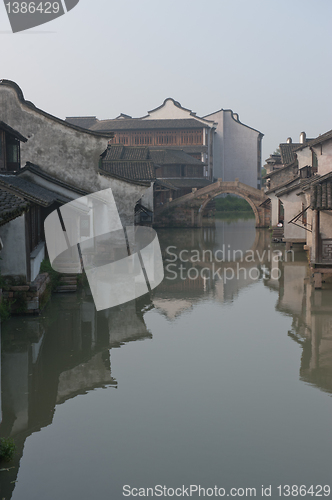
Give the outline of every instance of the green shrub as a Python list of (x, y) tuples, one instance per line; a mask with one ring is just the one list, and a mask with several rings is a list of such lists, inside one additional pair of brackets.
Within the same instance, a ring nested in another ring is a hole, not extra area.
[(15, 452), (16, 450), (16, 446), (12, 438), (0, 438), (0, 460), (6, 461), (7, 462), (12, 460)]
[(11, 315), (11, 305), (13, 302), (14, 301), (11, 302), (7, 299), (5, 299), (3, 298), (0, 304), (0, 315), (1, 321), (5, 321), (9, 319)]
[(51, 288), (53, 292), (56, 289), (59, 284), (61, 276), (61, 274), (55, 271), (52, 267), (49, 260), (48, 259), (44, 259), (41, 264), (40, 271), (42, 273), (46, 272), (49, 274), (51, 282)]
[(225, 212), (234, 211), (252, 211), (252, 209), (245, 199), (236, 197), (231, 195), (227, 195), (226, 197), (220, 198), (216, 198), (215, 201), (216, 211), (221, 211)]

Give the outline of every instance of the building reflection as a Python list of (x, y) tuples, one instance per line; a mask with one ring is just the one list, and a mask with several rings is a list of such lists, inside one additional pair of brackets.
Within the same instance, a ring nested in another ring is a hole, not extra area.
[(325, 289), (315, 290), (309, 274), (309, 269), (304, 252), (296, 252), (288, 262), (281, 261), (274, 265), (280, 270), (280, 279), (268, 278), (265, 283), (269, 287), (278, 291), (277, 310), (292, 317), (292, 329), (288, 332), (289, 336), (303, 348), (300, 369), (300, 379), (307, 383), (311, 384), (328, 393), (332, 393), (332, 284), (325, 284)]
[[(242, 248), (251, 248), (255, 255), (254, 262), (241, 262), (241, 267), (247, 269), (247, 273), (240, 273), (239, 278), (224, 281), (216, 277), (212, 279), (205, 279), (200, 276), (196, 279), (181, 279), (178, 273), (176, 279), (169, 280), (164, 279), (163, 283), (153, 292), (153, 305), (169, 319), (173, 320), (184, 313), (188, 312), (200, 301), (210, 299), (225, 303), (233, 301), (243, 289), (258, 281), (250, 277), (249, 270), (254, 266), (260, 271), (260, 277), (266, 286), (278, 294), (276, 309), (292, 318), (292, 327), (288, 334), (290, 338), (300, 344), (303, 349), (300, 368), (300, 379), (332, 394), (332, 284), (325, 284), (325, 289), (319, 291), (312, 286), (306, 254), (301, 250), (286, 251), (283, 245), (271, 245), (270, 232), (263, 230), (243, 231)], [(189, 238), (185, 232), (174, 237), (174, 233), (165, 231), (160, 238), (165, 259), (170, 256), (165, 252), (166, 246), (174, 245), (177, 249), (171, 251), (178, 254), (185, 248), (189, 252), (199, 249), (200, 253), (209, 249), (213, 252), (226, 243), (234, 250), (239, 241), (239, 233), (230, 227), (226, 239), (222, 237), (220, 229), (208, 228), (192, 231)], [(206, 275), (212, 277), (212, 262), (182, 262), (186, 270), (194, 268), (199, 271), (203, 268), (210, 268), (211, 274), (206, 271)], [(237, 261), (235, 260), (220, 264), (221, 268), (236, 269)], [(180, 264), (179, 258), (174, 264), (176, 269)]]
[(1, 498), (10, 499), (14, 488), (20, 460), (23, 454), (24, 443), (28, 436), (51, 424), (56, 406), (80, 394), (84, 394), (96, 388), (117, 387), (117, 382), (111, 372), (111, 363), (110, 352), (113, 347), (118, 347), (132, 341), (148, 339), (153, 338), (145, 325), (143, 314), (152, 306), (148, 296), (121, 306), (97, 313), (90, 293), (83, 292), (82, 296), (72, 295), (56, 295), (44, 312), (44, 317), (27, 317), (13, 318), (2, 326), (0, 426), (0, 437), (13, 437), (17, 447), (16, 459), (8, 465), (9, 470), (0, 472), (0, 484)]
[[(306, 257), (302, 251), (289, 254), (282, 253), (281, 259), (272, 259), (267, 250), (275, 251), (284, 247), (277, 246), (270, 248), (270, 235), (268, 231), (251, 229), (243, 232), (242, 250), (249, 248), (253, 251), (254, 259), (240, 264), (247, 272), (225, 282), (217, 277), (213, 278), (213, 260), (184, 262), (185, 269), (197, 269), (198, 279), (167, 279), (149, 295), (144, 296), (137, 300), (105, 311), (96, 312), (91, 295), (86, 290), (80, 295), (55, 295), (41, 317), (13, 318), (3, 325), (1, 339), (1, 367), (0, 436), (14, 437), (18, 452), (9, 470), (0, 473), (1, 498), (10, 499), (13, 491), (24, 446), (27, 437), (52, 423), (55, 407), (78, 395), (103, 387), (116, 388), (118, 383), (111, 369), (111, 350), (132, 341), (152, 339), (152, 335), (147, 329), (143, 315), (154, 306), (171, 321), (190, 310), (198, 303), (207, 299), (223, 303), (231, 302), (243, 290), (258, 281), (250, 275), (249, 270), (256, 266), (265, 285), (277, 293), (276, 309), (292, 318), (292, 328), (287, 334), (303, 347), (300, 370), (300, 379), (332, 394), (332, 288), (324, 290), (315, 290), (310, 282)], [(227, 243), (231, 249), (237, 249), (239, 235), (230, 230), (225, 240), (220, 235), (220, 231), (213, 228), (190, 230), (164, 230), (159, 233), (164, 259), (167, 255), (165, 249), (171, 245), (175, 246), (177, 255), (182, 250), (203, 252), (209, 249), (213, 253)], [(217, 263), (220, 267), (236, 270), (238, 262), (234, 259), (227, 262)], [(205, 274), (201, 275), (201, 269), (205, 267)]]
[[(177, 230), (163, 230), (158, 232), (165, 268), (165, 280), (153, 291), (153, 304), (159, 310), (170, 320), (191, 309), (193, 305), (209, 297), (221, 303), (232, 302), (237, 297), (241, 290), (255, 283), (263, 274), (263, 266), (268, 260), (268, 250), (271, 236), (267, 230), (255, 230), (255, 221), (249, 220), (235, 223), (230, 221), (216, 221), (216, 227), (209, 227), (189, 231)], [(248, 249), (251, 257), (246, 260)]]
[(314, 385), (327, 392), (332, 393), (332, 289), (319, 290), (315, 290), (311, 283), (307, 283), (306, 288), (306, 301), (303, 321), (294, 322), (293, 330), (297, 340), (303, 345), (303, 353), (301, 363), (300, 376), (303, 381)]

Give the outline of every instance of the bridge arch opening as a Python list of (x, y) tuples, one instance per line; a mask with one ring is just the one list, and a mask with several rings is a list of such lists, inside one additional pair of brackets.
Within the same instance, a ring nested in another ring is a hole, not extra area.
[(236, 190), (230, 189), (222, 189), (221, 191), (216, 193), (212, 196), (205, 200), (202, 204), (199, 209), (200, 223), (202, 223), (202, 219), (207, 206), (210, 202), (221, 194), (233, 195), (239, 197), (243, 199), (248, 203), (252, 210), (254, 214), (255, 218), (256, 227), (260, 227), (260, 219), (257, 207), (253, 201), (244, 193), (237, 189)]

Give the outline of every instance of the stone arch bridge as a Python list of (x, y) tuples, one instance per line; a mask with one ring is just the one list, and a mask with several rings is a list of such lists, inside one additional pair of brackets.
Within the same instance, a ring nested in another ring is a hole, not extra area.
[(234, 181), (227, 181), (223, 182), (221, 178), (216, 182), (198, 190), (193, 190), (193, 192), (175, 199), (156, 209), (155, 212), (154, 225), (158, 227), (176, 226), (181, 227), (201, 227), (203, 224), (203, 217), (206, 213), (208, 204), (212, 199), (221, 194), (232, 194), (240, 196), (248, 202), (252, 209), (255, 215), (256, 227), (270, 227), (270, 210), (268, 204), (268, 199), (263, 191), (252, 187), (242, 183), (237, 179)]

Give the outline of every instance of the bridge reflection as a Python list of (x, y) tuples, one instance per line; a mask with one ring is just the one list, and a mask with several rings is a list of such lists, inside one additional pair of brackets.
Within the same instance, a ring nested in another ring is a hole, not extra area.
[[(0, 487), (2, 498), (10, 499), (14, 488), (25, 442), (29, 436), (52, 423), (56, 406), (77, 396), (102, 387), (112, 390), (118, 386), (116, 374), (112, 373), (111, 358), (112, 348), (124, 346), (129, 342), (152, 339), (152, 334), (146, 327), (144, 314), (155, 306), (168, 320), (173, 321), (180, 315), (189, 311), (202, 301), (209, 300), (225, 303), (235, 300), (239, 293), (257, 281), (248, 274), (226, 282), (217, 277), (213, 279), (183, 279), (165, 280), (150, 296), (146, 295), (134, 302), (97, 313), (90, 294), (86, 291), (80, 296), (73, 295), (55, 296), (41, 317), (14, 318), (2, 326), (0, 423), (0, 436), (13, 436), (18, 447), (18, 452), (8, 472), (0, 473)], [(332, 289), (316, 290), (312, 287), (307, 272), (307, 263), (303, 252), (294, 253), (294, 258), (271, 261), (266, 251), (270, 244), (270, 233), (265, 230), (255, 230), (254, 224), (237, 225), (236, 232), (232, 223), (220, 222), (218, 229), (208, 228), (185, 231), (163, 230), (158, 233), (165, 258), (167, 246), (174, 245), (178, 256), (181, 250), (194, 251), (212, 250), (212, 254), (226, 244), (232, 250), (253, 251), (254, 260), (240, 263), (247, 271), (256, 266), (265, 286), (275, 291), (277, 296), (276, 309), (292, 318), (292, 327), (288, 333), (291, 339), (301, 345), (300, 379), (332, 394)], [(204, 268), (211, 272), (213, 262), (189, 262), (184, 263), (186, 269), (194, 268), (199, 271)], [(218, 263), (222, 268), (236, 269), (237, 260)], [(284, 247), (274, 246), (271, 251)]]
[[(156, 308), (162, 311), (169, 319), (173, 319), (183, 312), (189, 309), (196, 303), (209, 297), (221, 302), (231, 302), (237, 297), (241, 290), (257, 282), (257, 277), (262, 275), (262, 269), (269, 257), (268, 251), (270, 242), (270, 234), (266, 229), (256, 230), (254, 219), (236, 222), (217, 220), (214, 228), (210, 227), (193, 230), (159, 230), (158, 234), (162, 250), (165, 269), (165, 279), (153, 293), (153, 302)], [(234, 279), (230, 278), (234, 271)]]

